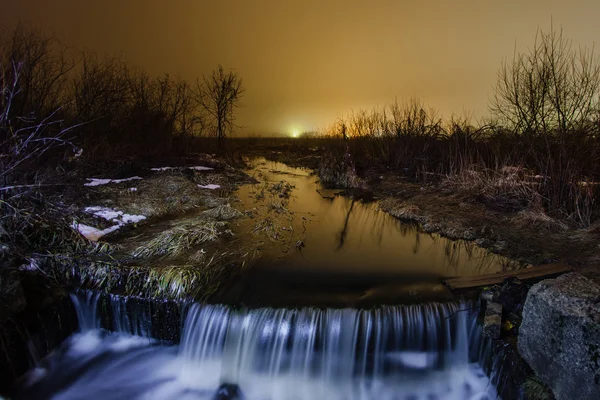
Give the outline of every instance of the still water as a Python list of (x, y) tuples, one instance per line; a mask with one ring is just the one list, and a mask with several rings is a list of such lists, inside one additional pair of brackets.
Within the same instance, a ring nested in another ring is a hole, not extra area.
[(403, 223), (379, 209), (377, 203), (339, 195), (334, 191), (324, 191), (317, 178), (309, 171), (262, 159), (255, 159), (248, 173), (258, 180), (259, 184), (242, 186), (235, 195), (240, 202), (235, 206), (251, 217), (240, 221), (234, 231), (243, 240), (254, 240), (256, 246), (262, 250), (262, 259), (226, 295), (223, 301), (260, 306), (299, 306), (368, 307), (379, 304), (393, 304), (451, 300), (452, 296), (440, 281), (446, 277), (480, 275), (519, 267), (515, 262), (478, 247), (473, 242), (448, 240), (435, 234), (421, 233), (417, 226)]

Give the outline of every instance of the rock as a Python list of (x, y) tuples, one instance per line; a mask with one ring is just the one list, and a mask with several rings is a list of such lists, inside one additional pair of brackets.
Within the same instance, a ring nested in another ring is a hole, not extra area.
[(527, 286), (517, 278), (507, 278), (500, 287), (494, 300), (502, 305), (505, 314), (521, 314), (527, 296), (528, 290)]
[[(486, 304), (491, 302), (498, 303), (501, 307), (501, 312), (503, 321), (502, 325), (505, 331), (510, 331), (517, 332), (522, 320), (521, 315), (523, 306), (528, 290), (526, 285), (516, 278), (508, 278), (501, 284), (486, 288), (480, 293), (480, 299)], [(497, 322), (496, 318), (493, 322)]]
[(492, 315), (502, 315), (502, 305), (498, 303), (490, 302), (487, 305), (485, 316)]
[(235, 384), (223, 383), (218, 389), (214, 396), (213, 395), (213, 400), (243, 400), (244, 398), (241, 390), (238, 385)]
[(480, 298), (486, 302), (492, 302), (494, 301), (494, 297), (496, 294), (496, 290), (495, 292), (494, 288), (485, 288), (480, 294)]
[(554, 400), (554, 396), (547, 386), (538, 380), (530, 376), (523, 384), (523, 400)]
[(483, 335), (489, 337), (496, 339), (500, 336), (502, 324), (502, 306), (498, 303), (488, 302), (485, 314), (483, 326)]
[(529, 292), (524, 308), (518, 343), (519, 352), (543, 382), (549, 386), (558, 400), (565, 399), (600, 399), (600, 287), (590, 280), (576, 273), (569, 273), (554, 279), (545, 280), (534, 285)]

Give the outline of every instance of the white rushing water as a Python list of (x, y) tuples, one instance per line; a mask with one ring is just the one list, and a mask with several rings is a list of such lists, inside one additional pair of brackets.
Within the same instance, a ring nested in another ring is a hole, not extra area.
[[(169, 345), (131, 333), (145, 334), (144, 324), (123, 316), (125, 307), (111, 300), (115, 324), (122, 332), (110, 333), (99, 328), (98, 296), (88, 292), (74, 297), (82, 332), (72, 336), (27, 377), (28, 381), (22, 387), (17, 399), (213, 399), (302, 400), (336, 399), (429, 400), (440, 399), (473, 400), (496, 399), (496, 390), (478, 363), (483, 347), (479, 329), (467, 305), (454, 303), (383, 307), (371, 310), (306, 308), (297, 310), (264, 308), (251, 310), (241, 310), (223, 306), (194, 304), (188, 309), (180, 346)], [(227, 397), (226, 391), (237, 392), (238, 397)], [(218, 395), (217, 390), (222, 384), (228, 384)]]

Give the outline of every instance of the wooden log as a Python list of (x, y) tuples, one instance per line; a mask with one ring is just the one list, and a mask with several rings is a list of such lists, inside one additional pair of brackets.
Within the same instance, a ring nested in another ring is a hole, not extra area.
[(488, 274), (476, 276), (469, 276), (446, 278), (441, 281), (453, 291), (462, 290), (493, 285), (501, 283), (508, 278), (514, 277), (524, 281), (534, 279), (539, 279), (557, 275), (572, 271), (572, 268), (565, 264), (557, 263), (531, 267), (520, 270)]

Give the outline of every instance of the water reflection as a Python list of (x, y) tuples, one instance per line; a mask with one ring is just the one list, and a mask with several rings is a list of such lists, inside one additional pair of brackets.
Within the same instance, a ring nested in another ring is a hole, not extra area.
[[(248, 185), (241, 188), (237, 194), (244, 210), (253, 210), (251, 220), (241, 222), (238, 231), (243, 234), (249, 230), (254, 234), (248, 239), (257, 241), (270, 259), (284, 259), (287, 267), (358, 273), (362, 272), (391, 274), (404, 273), (433, 275), (440, 277), (463, 275), (476, 275), (517, 268), (519, 264), (480, 248), (472, 242), (448, 240), (435, 234), (426, 234), (419, 231), (417, 226), (403, 223), (379, 210), (376, 203), (364, 203), (358, 200), (340, 196), (325, 198), (316, 191), (321, 188), (316, 177), (300, 169), (289, 167), (283, 164), (259, 160), (254, 163), (251, 173), (261, 182), (256, 185)], [(293, 189), (284, 194), (277, 190), (284, 183)], [(300, 241), (304, 246), (294, 246)], [(291, 251), (296, 247), (299, 251)]]
[(477, 275), (516, 268), (518, 264), (480, 248), (472, 242), (448, 240), (437, 235), (420, 232), (417, 226), (403, 223), (380, 210), (376, 202), (368, 203), (348, 197), (336, 196), (334, 191), (324, 190), (309, 172), (279, 163), (256, 160), (250, 172), (260, 183), (241, 187), (236, 194), (241, 204), (236, 205), (250, 218), (239, 219), (235, 232), (242, 245), (259, 249), (263, 258), (225, 291), (219, 301), (234, 304), (242, 303), (254, 307), (269, 306), (290, 307), (313, 306), (342, 307), (370, 307), (381, 304), (412, 304), (425, 301), (448, 301), (454, 297), (440, 281), (444, 277)]

